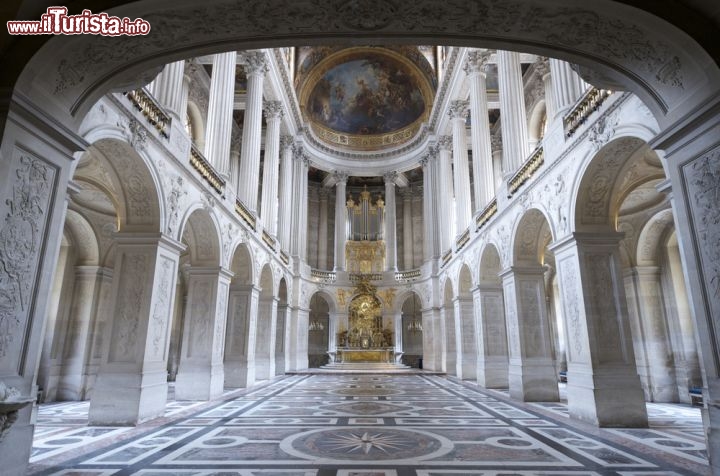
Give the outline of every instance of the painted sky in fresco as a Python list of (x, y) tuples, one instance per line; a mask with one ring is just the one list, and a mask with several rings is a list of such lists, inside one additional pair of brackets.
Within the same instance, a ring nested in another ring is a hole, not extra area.
[(394, 59), (377, 55), (372, 55), (365, 59), (353, 59), (335, 66), (328, 70), (313, 88), (308, 101), (308, 112), (313, 120), (329, 128), (342, 133), (365, 135), (388, 133), (402, 129), (417, 120), (424, 112), (425, 104), (416, 79), (409, 72), (407, 67)]

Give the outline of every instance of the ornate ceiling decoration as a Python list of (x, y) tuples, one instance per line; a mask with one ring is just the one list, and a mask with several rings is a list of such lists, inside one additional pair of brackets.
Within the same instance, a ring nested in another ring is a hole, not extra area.
[(427, 122), (431, 110), (435, 92), (435, 84), (432, 69), (424, 56), (413, 46), (415, 55), (409, 55), (400, 50), (381, 47), (354, 47), (332, 52), (323, 49), (307, 54), (300, 64), (297, 85), (302, 114), (318, 139), (333, 147), (363, 151), (373, 151), (397, 146), (408, 141), (417, 135), (423, 122)]

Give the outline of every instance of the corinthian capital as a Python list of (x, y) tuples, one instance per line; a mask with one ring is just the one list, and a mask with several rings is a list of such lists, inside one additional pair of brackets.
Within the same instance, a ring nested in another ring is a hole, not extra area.
[(336, 181), (336, 185), (338, 183), (346, 183), (349, 177), (348, 173), (344, 171), (335, 171), (334, 170), (333, 175)]
[(398, 175), (397, 171), (391, 171), (387, 172), (383, 175), (384, 181), (386, 184), (390, 183), (394, 184), (398, 177)]
[(464, 67), (465, 73), (469, 75), (479, 73), (485, 75), (485, 67), (489, 60), (490, 56), (490, 52), (486, 51), (477, 50), (473, 50), (468, 53), (466, 63)]
[(452, 136), (448, 135), (444, 135), (446, 136), (439, 136), (437, 144), (438, 148), (438, 152), (441, 150), (445, 150), (447, 151), (452, 150), (453, 143)]
[(542, 78), (551, 72), (550, 71), (549, 62), (548, 58), (544, 57), (540, 57), (534, 64), (534, 68), (538, 75)]
[(243, 67), (247, 75), (262, 75), (269, 70), (267, 57), (265, 53), (261, 51), (250, 51), (240, 54), (243, 61)]
[(453, 100), (450, 105), (448, 111), (449, 116), (454, 119), (466, 119), (469, 111), (468, 107), (470, 102), (466, 100)]
[(292, 136), (288, 135), (281, 135), (280, 140), (280, 146), (282, 150), (292, 147), (294, 142), (294, 138)]
[(282, 105), (281, 101), (276, 101), (270, 100), (272, 101), (265, 101), (263, 105), (264, 107), (264, 112), (266, 119), (278, 119), (282, 117), (283, 113)]

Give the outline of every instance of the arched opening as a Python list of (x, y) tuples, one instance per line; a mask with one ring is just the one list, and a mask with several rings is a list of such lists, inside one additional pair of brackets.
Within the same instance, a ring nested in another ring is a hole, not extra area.
[[(115, 217), (111, 215), (94, 214), (92, 210), (84, 210), (75, 203), (67, 212), (62, 242), (53, 284), (45, 336), (38, 373), (38, 388), (44, 402), (90, 399), (102, 350), (102, 328), (105, 320), (102, 307), (107, 305), (113, 270), (100, 266), (100, 243), (90, 222), (82, 213), (87, 213), (97, 226), (106, 218), (111, 224)], [(111, 204), (109, 212), (114, 212)], [(77, 194), (85, 196), (83, 192)]]
[(458, 365), (458, 377), (464, 380), (475, 380), (477, 377), (477, 339), (474, 303), (471, 290), (473, 286), (470, 270), (467, 265), (463, 265), (460, 270), (458, 281), (458, 294), (454, 301), (457, 328), (459, 337), (457, 345), (458, 347), (458, 359), (460, 359), (460, 365)]
[(443, 291), (443, 305), (440, 311), (440, 319), (442, 331), (440, 335), (444, 344), (443, 361), (443, 370), (450, 375), (458, 375), (462, 370), (458, 371), (458, 365), (457, 347), (458, 338), (456, 328), (455, 307), (453, 301), (454, 296), (452, 284), (450, 279), (446, 279)]
[(276, 334), (277, 312), (277, 298), (274, 293), (274, 281), (270, 265), (266, 264), (261, 271), (260, 280), (260, 298), (258, 312), (255, 349), (256, 380), (267, 380), (275, 375), (275, 361), (274, 354)]
[(422, 321), (422, 303), (420, 298), (415, 292), (411, 292), (403, 301), (401, 307), (401, 317), (402, 353), (402, 361), (404, 364), (414, 368), (422, 368), (421, 364), (423, 360), (423, 335), (424, 329)]
[(209, 400), (220, 395), (224, 387), (224, 375), (222, 363), (224, 345), (227, 298), (229, 289), (230, 276), (220, 268), (221, 244), (218, 229), (212, 216), (204, 209), (196, 209), (188, 217), (182, 229), (181, 240), (187, 247), (180, 260), (185, 293), (181, 340), (178, 369), (175, 380), (175, 397), (179, 400)]
[(258, 309), (260, 291), (258, 287), (254, 285), (253, 266), (253, 259), (248, 245), (242, 243), (237, 245), (231, 261), (231, 271), (233, 275), (230, 286), (227, 315), (227, 329), (225, 339), (224, 367), (225, 375), (225, 386), (230, 388), (247, 387), (252, 385), (255, 381), (255, 367), (254, 363), (255, 353), (256, 318)]
[(278, 288), (277, 301), (277, 318), (275, 344), (275, 375), (280, 375), (284, 374), (287, 367), (286, 359), (288, 353), (289, 329), (288, 323), (289, 319), (289, 310), (287, 294), (287, 285), (284, 276), (280, 281)]
[(478, 385), (487, 388), (508, 388), (508, 348), (503, 290), (503, 285), (500, 277), (501, 261), (497, 248), (492, 244), (488, 244), (483, 251), (480, 260), (480, 279), (475, 304), (479, 308), (477, 381)]
[(324, 296), (317, 291), (310, 299), (310, 309), (308, 331), (308, 368), (317, 368), (327, 364), (329, 360), (327, 352), (329, 348), (330, 312), (330, 306)]
[(558, 380), (555, 367), (554, 338), (546, 304), (545, 275), (547, 271), (545, 264), (549, 257), (548, 245), (552, 240), (552, 234), (548, 221), (542, 212), (537, 209), (530, 209), (523, 214), (517, 226), (513, 243), (513, 266), (503, 277), (510, 359), (509, 364), (509, 383), (510, 393), (513, 398), (525, 401), (559, 401)]

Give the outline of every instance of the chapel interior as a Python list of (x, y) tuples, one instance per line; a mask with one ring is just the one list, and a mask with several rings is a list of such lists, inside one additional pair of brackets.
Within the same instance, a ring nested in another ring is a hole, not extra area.
[[(638, 66), (634, 78), (647, 73), (659, 84), (657, 96), (627, 87), (599, 62), (594, 66), (560, 59), (538, 47), (487, 47), (471, 42), (371, 41), (365, 36), (349, 41), (294, 41), (230, 50), (214, 47), (175, 52), (145, 71), (116, 70), (117, 85), (107, 90), (91, 85), (92, 65), (59, 61), (52, 85), (37, 62), (28, 67), (8, 110), (0, 157), (5, 221), (0, 233), (0, 454), (10, 474), (46, 474), (436, 476), (451, 474), (594, 475), (716, 474), (720, 445), (714, 438), (717, 353), (714, 344), (720, 284), (718, 196), (717, 93), (669, 60), (661, 67)], [(74, 123), (51, 118), (77, 85), (91, 101), (68, 102)], [(644, 58), (663, 57), (636, 36), (628, 48)], [(378, 28), (371, 14), (356, 26), (360, 33)], [(698, 101), (698, 110), (684, 111), (684, 95)], [(88, 41), (87, 58), (103, 65), (98, 53)], [(47, 151), (69, 150), (53, 163)], [(40, 108), (31, 105), (35, 97), (51, 98)], [(718, 72), (696, 53), (711, 77)]]

